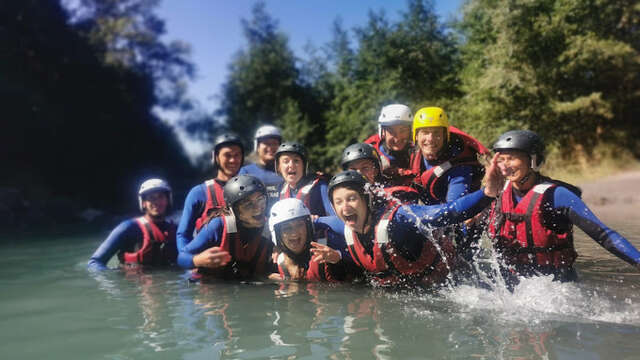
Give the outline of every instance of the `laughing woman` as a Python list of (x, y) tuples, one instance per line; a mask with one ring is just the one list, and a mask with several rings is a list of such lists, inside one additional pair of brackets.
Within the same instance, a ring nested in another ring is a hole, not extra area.
[(270, 210), (269, 227), (275, 248), (279, 253), (277, 258), (278, 274), (274, 274), (273, 279), (292, 280), (321, 281), (335, 282), (345, 280), (346, 276), (345, 263), (347, 259), (343, 260), (343, 256), (340, 250), (347, 248), (343, 238), (338, 236), (334, 233), (330, 234), (320, 229), (315, 230), (309, 211), (300, 199), (291, 198), (278, 201)]
[(281, 144), (276, 153), (275, 158), (275, 162), (276, 172), (285, 179), (280, 192), (280, 200), (288, 198), (296, 198), (302, 200), (305, 205), (313, 215), (322, 216), (335, 215), (328, 198), (327, 191), (327, 183), (323, 176), (315, 174), (308, 174), (309, 160), (306, 150), (302, 144), (290, 142), (286, 142)]
[(197, 277), (228, 279), (248, 280), (267, 277), (274, 269), (271, 257), (273, 245), (265, 232), (267, 196), (265, 186), (258, 178), (248, 175), (239, 175), (229, 180), (224, 187), (224, 197), (227, 208), (227, 214), (214, 218), (202, 228), (194, 240), (181, 249), (178, 258), (178, 263), (181, 267), (189, 269), (197, 269)]

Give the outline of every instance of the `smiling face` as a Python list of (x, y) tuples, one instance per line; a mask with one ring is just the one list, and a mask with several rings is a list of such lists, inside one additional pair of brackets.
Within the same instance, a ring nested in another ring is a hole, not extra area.
[(279, 225), (280, 236), (282, 244), (296, 255), (301, 254), (306, 247), (307, 243), (307, 225), (304, 218), (298, 218), (286, 222)]
[(364, 228), (366, 224), (368, 211), (367, 210), (368, 206), (365, 198), (358, 191), (345, 187), (340, 187), (333, 190), (332, 197), (332, 203), (338, 217), (348, 226), (354, 231), (360, 233), (364, 233)]
[(221, 180), (226, 181), (228, 180), (237, 174), (242, 164), (243, 156), (242, 150), (240, 146), (236, 145), (225, 145), (220, 148), (217, 155), (216, 161), (218, 165), (219, 169), (217, 177)]
[(383, 134), (386, 148), (392, 151), (402, 151), (408, 146), (411, 134), (411, 127), (408, 125), (393, 125), (391, 126), (385, 126), (383, 129)]
[(280, 140), (275, 137), (269, 137), (265, 138), (261, 138), (258, 142), (257, 152), (259, 160), (262, 164), (273, 163), (276, 152), (280, 144)]
[(143, 195), (142, 200), (143, 198), (142, 205), (145, 210), (145, 214), (149, 215), (152, 218), (160, 218), (165, 217), (169, 202), (168, 194), (164, 191), (153, 191), (147, 193)]
[(507, 150), (499, 152), (497, 162), (498, 167), (502, 175), (508, 180), (517, 183), (531, 172), (530, 164), (531, 161), (529, 155), (521, 151), (511, 150)]
[(234, 207), (234, 213), (239, 221), (246, 227), (251, 228), (257, 228), (261, 227), (265, 224), (266, 218), (265, 213), (267, 200), (265, 195), (259, 192), (255, 192), (237, 203)]
[(283, 177), (286, 183), (293, 187), (297, 186), (296, 185), (304, 175), (304, 163), (301, 156), (297, 154), (293, 153), (284, 153), (279, 157), (277, 165), (278, 169), (278, 173)]
[(416, 144), (419, 148), (424, 158), (428, 160), (436, 160), (440, 151), (444, 144), (446, 133), (446, 128), (442, 127), (427, 127), (418, 129), (416, 136)]

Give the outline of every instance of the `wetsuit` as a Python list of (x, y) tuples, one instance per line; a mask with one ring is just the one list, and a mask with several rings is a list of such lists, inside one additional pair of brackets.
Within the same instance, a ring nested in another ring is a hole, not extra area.
[(246, 174), (254, 176), (260, 179), (264, 184), (266, 188), (269, 201), (268, 200), (267, 210), (278, 200), (278, 190), (284, 181), (285, 180), (273, 171), (273, 164), (269, 167), (265, 167), (259, 164), (248, 164), (241, 168), (238, 173), (239, 175)]
[(410, 170), (410, 162), (413, 149), (410, 143), (404, 150), (398, 151), (392, 151), (385, 149), (384, 143), (379, 136), (380, 135), (374, 134), (363, 142), (373, 146), (380, 156), (380, 160), (382, 168), (382, 173), (387, 176), (392, 180), (390, 186), (406, 185), (410, 184), (416, 175)]
[[(640, 264), (640, 252), (617, 232), (609, 228), (596, 217), (576, 193), (560, 183), (544, 177), (539, 177), (538, 184), (551, 184), (547, 189), (542, 188), (543, 193), (539, 207), (533, 211), (539, 211), (541, 231), (551, 230), (549, 236), (564, 236), (566, 240), (562, 247), (552, 251), (562, 252), (568, 249), (575, 254), (562, 264), (554, 264), (552, 260), (546, 265), (539, 264), (535, 257), (539, 257), (541, 255), (533, 255), (532, 264), (524, 264), (518, 260), (518, 254), (510, 254), (509, 249), (503, 248), (505, 260), (514, 265), (514, 270), (521, 275), (552, 274), (559, 280), (573, 280), (577, 278), (572, 266), (574, 260), (576, 256), (572, 236), (572, 226), (575, 225), (608, 251), (619, 258), (633, 265)], [(524, 195), (514, 188), (509, 195), (508, 190), (512, 188), (507, 184), (507, 188), (500, 198), (511, 195), (515, 206), (528, 194), (534, 192), (535, 186)], [(496, 212), (492, 212), (490, 222), (496, 225), (497, 217)], [(525, 234), (517, 233), (518, 238), (522, 236), (522, 242), (527, 243)]]
[[(122, 221), (115, 229), (114, 229), (98, 248), (91, 257), (88, 263), (89, 268), (93, 269), (102, 270), (107, 269), (106, 263), (116, 254), (117, 254), (122, 263), (124, 253), (134, 253), (143, 243), (144, 234), (136, 218)], [(162, 221), (158, 223), (154, 223), (156, 227), (167, 235), (166, 242), (162, 247), (162, 254), (159, 258), (153, 259), (154, 265), (164, 265), (175, 264), (177, 255), (176, 240), (175, 234), (176, 228), (175, 224), (166, 221)]]
[[(194, 231), (196, 227), (196, 222), (202, 215), (205, 210), (207, 202), (207, 194), (208, 190), (204, 182), (193, 187), (189, 192), (184, 203), (184, 207), (177, 231), (177, 246), (179, 250), (192, 241), (194, 235)], [(214, 180), (217, 184), (223, 187), (226, 182), (215, 179)]]
[(264, 231), (264, 227), (257, 229), (243, 227), (230, 217), (221, 216), (214, 218), (204, 226), (192, 241), (179, 251), (178, 264), (181, 268), (190, 269), (196, 268), (192, 261), (194, 256), (209, 248), (219, 246), (229, 252), (232, 258), (228, 265), (218, 270), (198, 269), (201, 274), (210, 275), (215, 278), (230, 279), (249, 279), (263, 277), (277, 271), (272, 261), (271, 256), (273, 245), (269, 237), (268, 231)]
[[(305, 205), (309, 210), (312, 215), (323, 216), (329, 216), (336, 215), (328, 198), (327, 181), (322, 177), (317, 177), (315, 174), (306, 176), (300, 180), (298, 186), (295, 188), (290, 187), (287, 183), (283, 183), (279, 191), (280, 195), (279, 199), (281, 200), (286, 198), (295, 197), (303, 201)], [(305, 195), (299, 192), (307, 185), (312, 185), (310, 191)]]
[[(481, 211), (490, 204), (493, 198), (486, 197), (481, 189), (455, 201), (445, 204), (424, 206), (418, 205), (409, 205), (401, 206), (394, 212), (387, 228), (389, 241), (401, 257), (409, 261), (414, 261), (418, 259), (425, 245), (425, 231), (431, 232), (435, 228), (439, 228), (458, 223), (473, 216)], [(373, 256), (374, 249), (375, 231), (376, 226), (371, 226), (369, 231), (365, 234), (357, 234), (359, 241), (368, 255)], [(322, 218), (318, 220), (326, 224), (331, 230), (345, 237), (345, 225), (334, 220)], [(379, 208), (374, 211), (374, 219), (379, 219), (386, 208)], [(377, 274), (369, 274), (375, 277)]]

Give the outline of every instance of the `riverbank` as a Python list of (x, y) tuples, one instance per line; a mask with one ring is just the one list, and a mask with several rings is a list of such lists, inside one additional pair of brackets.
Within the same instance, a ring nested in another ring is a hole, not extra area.
[(595, 180), (587, 180), (583, 183), (578, 184), (583, 191), (583, 199), (596, 214), (608, 218), (617, 218), (622, 219), (626, 222), (640, 224), (640, 192), (638, 188), (640, 184), (640, 170), (634, 170), (616, 174)]

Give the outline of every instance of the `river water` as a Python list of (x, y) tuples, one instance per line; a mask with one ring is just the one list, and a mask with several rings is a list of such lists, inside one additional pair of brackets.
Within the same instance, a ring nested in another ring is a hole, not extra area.
[[(497, 284), (492, 290), (471, 286), (449, 287), (436, 292), (414, 291), (397, 292), (347, 285), (250, 283), (190, 284), (181, 271), (142, 272), (115, 270), (95, 274), (86, 270), (87, 259), (106, 235), (21, 237), (0, 240), (0, 358), (5, 359), (192, 359), (308, 358), (358, 359), (640, 359), (640, 274), (632, 267), (612, 256), (578, 231), (575, 244), (580, 255), (576, 264), (581, 280), (576, 283), (556, 283), (544, 278), (523, 281), (512, 293)], [(602, 217), (606, 223), (623, 234), (636, 246), (640, 247), (640, 223)]]

